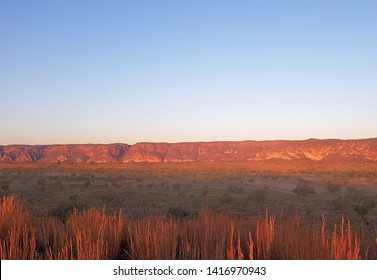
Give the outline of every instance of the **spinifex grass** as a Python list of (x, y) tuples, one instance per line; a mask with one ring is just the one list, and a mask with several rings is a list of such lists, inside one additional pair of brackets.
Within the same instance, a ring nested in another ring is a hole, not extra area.
[(331, 237), (332, 251), (332, 257), (337, 260), (344, 259), (350, 260), (355, 259), (360, 259), (360, 245), (358, 238), (354, 237), (351, 230), (349, 218), (347, 222), (346, 234), (344, 228), (345, 227), (344, 218), (342, 217), (341, 223), (339, 226), (339, 230), (337, 230), (337, 226), (335, 223), (333, 232)]
[[(124, 219), (121, 213), (106, 214), (105, 210), (99, 211), (92, 208), (80, 212), (76, 210), (63, 222), (53, 217), (35, 218), (10, 196), (1, 199), (0, 212), (0, 259), (117, 259), (121, 258), (136, 259), (348, 259), (373, 258), (373, 250), (361, 252), (359, 237), (352, 233), (349, 219), (345, 224), (343, 217), (339, 225), (335, 225), (333, 230), (327, 230), (324, 217), (319, 228), (308, 228), (301, 225), (300, 217), (296, 216), (275, 224), (275, 217), (267, 213), (264, 219), (255, 221), (235, 218), (223, 213), (215, 214), (208, 210), (202, 210), (192, 218), (181, 220), (162, 217), (152, 217)], [(370, 244), (372, 249), (376, 244)]]
[(271, 258), (271, 247), (274, 240), (275, 230), (275, 218), (273, 215), (272, 217), (268, 215), (268, 211), (266, 209), (266, 216), (264, 220), (258, 220), (257, 222), (256, 233), (256, 240), (254, 241), (256, 245), (256, 258), (259, 259), (267, 259)]
[(125, 253), (132, 259), (162, 259), (173, 260), (177, 258), (177, 250), (179, 238), (179, 224), (174, 219), (156, 218), (152, 219), (134, 220), (128, 224), (128, 244), (129, 250)]
[(16, 202), (13, 196), (8, 197), (4, 197), (1, 199), (0, 210), (0, 259), (27, 259), (31, 260), (35, 258), (36, 248), (36, 243), (35, 234), (36, 230), (33, 224), (31, 217), (27, 211)]
[(320, 230), (315, 228), (306, 228), (301, 225), (301, 218), (297, 215), (294, 216), (283, 222), (276, 229), (274, 243), (273, 241), (271, 252), (272, 258), (277, 259), (330, 259), (330, 251), (327, 245), (328, 241), (328, 236), (323, 227), (323, 235)]
[(199, 212), (197, 216), (192, 219), (183, 221), (180, 225), (180, 233), (181, 241), (179, 253), (181, 259), (226, 259), (227, 247), (229, 243), (229, 231), (231, 219), (228, 215), (222, 213), (220, 214), (215, 214), (206, 209)]
[(359, 238), (352, 233), (349, 220), (345, 235), (344, 231), (344, 221), (343, 217), (339, 226), (335, 224), (333, 232), (327, 232), (325, 228), (325, 220), (323, 216), (322, 220), (322, 224), (320, 228), (305, 228), (301, 226), (300, 216), (295, 216), (278, 227), (275, 235), (275, 239), (271, 253), (273, 258), (278, 259), (349, 259), (360, 259), (360, 253)]
[(39, 224), (36, 226), (40, 229), (37, 233), (36, 237), (39, 242), (37, 248), (40, 252), (45, 253), (41, 257), (45, 259), (71, 259), (74, 257), (68, 257), (68, 254), (61, 255), (63, 249), (66, 245), (68, 235), (66, 231), (65, 226), (61, 221), (56, 218), (52, 217), (47, 217), (39, 221)]
[(78, 259), (113, 259), (118, 258), (120, 250), (121, 238), (124, 233), (123, 220), (121, 212), (117, 214), (106, 215), (104, 210), (101, 212), (93, 208), (79, 212), (76, 209), (66, 221), (66, 226), (69, 237), (65, 246), (70, 246), (72, 241), (75, 249), (74, 256)]

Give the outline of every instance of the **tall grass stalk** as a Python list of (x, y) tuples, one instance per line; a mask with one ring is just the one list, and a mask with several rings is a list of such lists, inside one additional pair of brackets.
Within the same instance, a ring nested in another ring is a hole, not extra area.
[(348, 259), (374, 258), (376, 254), (377, 244), (370, 244), (363, 250), (360, 245), (360, 237), (351, 230), (350, 220), (342, 218), (340, 222), (329, 229), (323, 216), (319, 227), (306, 227), (301, 224), (301, 219), (297, 214), (276, 224), (274, 216), (266, 212), (265, 218), (258, 221), (235, 218), (223, 213), (216, 214), (205, 208), (193, 217), (182, 220), (162, 217), (124, 218), (121, 212), (109, 214), (104, 209), (100, 210), (92, 208), (82, 211), (75, 210), (64, 222), (54, 217), (35, 217), (11, 196), (0, 199), (0, 255), (1, 259), (126, 259), (166, 259), (170, 260), (179, 259), (240, 259)]

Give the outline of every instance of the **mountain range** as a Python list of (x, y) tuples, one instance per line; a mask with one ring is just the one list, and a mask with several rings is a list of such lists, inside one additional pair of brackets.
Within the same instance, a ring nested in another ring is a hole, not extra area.
[(350, 140), (324, 139), (326, 140), (314, 139), (291, 141), (287, 140), (265, 141), (209, 142), (163, 143), (137, 143), (133, 145), (123, 144), (78, 144), (56, 145), (12, 145), (0, 146), (0, 162), (13, 162), (24, 163), (33, 162), (56, 163), (66, 162), (71, 163), (116, 163), (139, 162), (203, 162), (226, 161), (238, 161), (297, 160), (318, 161), (373, 162), (377, 161), (377, 138)]

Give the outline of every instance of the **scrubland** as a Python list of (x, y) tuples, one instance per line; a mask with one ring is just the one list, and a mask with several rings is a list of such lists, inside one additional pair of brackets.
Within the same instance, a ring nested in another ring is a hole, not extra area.
[(343, 164), (339, 166), (290, 165), (275, 163), (217, 163), (144, 164), (98, 165), (94, 164), (52, 165), (0, 164), (0, 193), (1, 199), (0, 228), (0, 259), (377, 259), (377, 232), (376, 228), (377, 208), (377, 168), (374, 164), (366, 165)]

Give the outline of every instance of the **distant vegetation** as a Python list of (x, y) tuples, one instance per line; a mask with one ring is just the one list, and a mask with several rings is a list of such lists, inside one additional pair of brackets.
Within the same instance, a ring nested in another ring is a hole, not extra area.
[(266, 201), (267, 199), (267, 191), (263, 189), (256, 189), (258, 190), (253, 190), (247, 197), (247, 201), (255, 203), (262, 203)]
[(341, 187), (337, 185), (331, 184), (327, 186), (327, 190), (331, 193), (334, 194), (340, 191), (341, 189)]
[(300, 179), (298, 184), (294, 190), (293, 188), (293, 192), (300, 196), (305, 197), (310, 194), (314, 194), (315, 192), (314, 188), (310, 186), (310, 182), (307, 181), (303, 179)]

